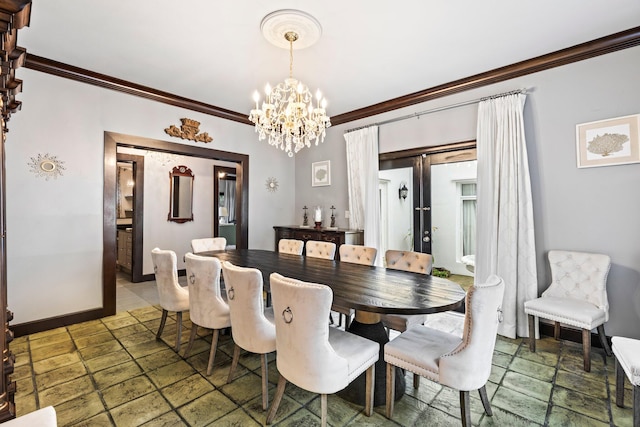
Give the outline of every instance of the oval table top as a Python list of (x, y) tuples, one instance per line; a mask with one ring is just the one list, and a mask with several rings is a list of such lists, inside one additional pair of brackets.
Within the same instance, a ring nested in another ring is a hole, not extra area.
[(265, 291), (269, 292), (269, 277), (271, 273), (276, 272), (284, 276), (308, 282), (324, 284), (332, 288), (335, 303), (358, 310), (374, 313), (387, 314), (425, 314), (453, 310), (461, 306), (465, 297), (465, 291), (457, 284), (447, 279), (416, 273), (350, 263), (275, 252), (266, 250), (248, 249), (202, 252), (196, 255), (213, 256), (238, 266), (256, 268), (262, 271)]

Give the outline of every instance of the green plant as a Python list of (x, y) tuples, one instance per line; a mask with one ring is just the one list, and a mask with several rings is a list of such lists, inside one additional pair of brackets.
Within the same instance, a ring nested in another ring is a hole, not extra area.
[(432, 270), (432, 275), (437, 277), (448, 278), (451, 274), (451, 273), (448, 269), (437, 267), (433, 267)]

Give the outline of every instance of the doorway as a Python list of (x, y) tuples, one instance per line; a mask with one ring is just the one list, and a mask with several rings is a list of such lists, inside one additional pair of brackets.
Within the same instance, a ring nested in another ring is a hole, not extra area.
[(142, 262), (142, 250), (144, 199), (143, 195), (144, 181), (144, 156), (140, 156), (131, 154), (117, 153), (116, 202), (116, 245), (117, 249), (116, 264), (118, 270), (130, 276), (132, 282), (137, 283), (143, 281)]

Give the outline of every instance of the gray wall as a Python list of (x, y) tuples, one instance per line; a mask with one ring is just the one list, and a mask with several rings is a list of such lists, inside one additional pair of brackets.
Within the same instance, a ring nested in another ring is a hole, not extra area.
[[(348, 207), (345, 152), (343, 133), (349, 129), (387, 119), (521, 88), (529, 88), (525, 111), (525, 124), (533, 195), (538, 265), (539, 291), (546, 289), (550, 280), (546, 257), (549, 249), (561, 249), (605, 253), (612, 257), (612, 266), (608, 280), (610, 319), (606, 326), (607, 334), (640, 338), (640, 223), (638, 219), (640, 212), (640, 164), (636, 164), (580, 169), (576, 168), (576, 149), (575, 126), (582, 123), (640, 113), (638, 66), (640, 62), (640, 46), (617, 52), (411, 107), (331, 128), (324, 143), (296, 155), (296, 212), (300, 212), (304, 204), (335, 204), (339, 211), (338, 225), (347, 226), (343, 211)], [(379, 135), (381, 153), (475, 139), (477, 104), (427, 115), (381, 126)], [(328, 187), (311, 187), (310, 178), (311, 161), (332, 160), (332, 185)]]

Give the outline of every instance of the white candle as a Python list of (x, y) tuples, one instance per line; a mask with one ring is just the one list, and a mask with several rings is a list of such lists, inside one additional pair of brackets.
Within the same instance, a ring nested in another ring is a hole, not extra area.
[(315, 211), (315, 222), (321, 222), (322, 218), (321, 209), (320, 207), (317, 207)]

